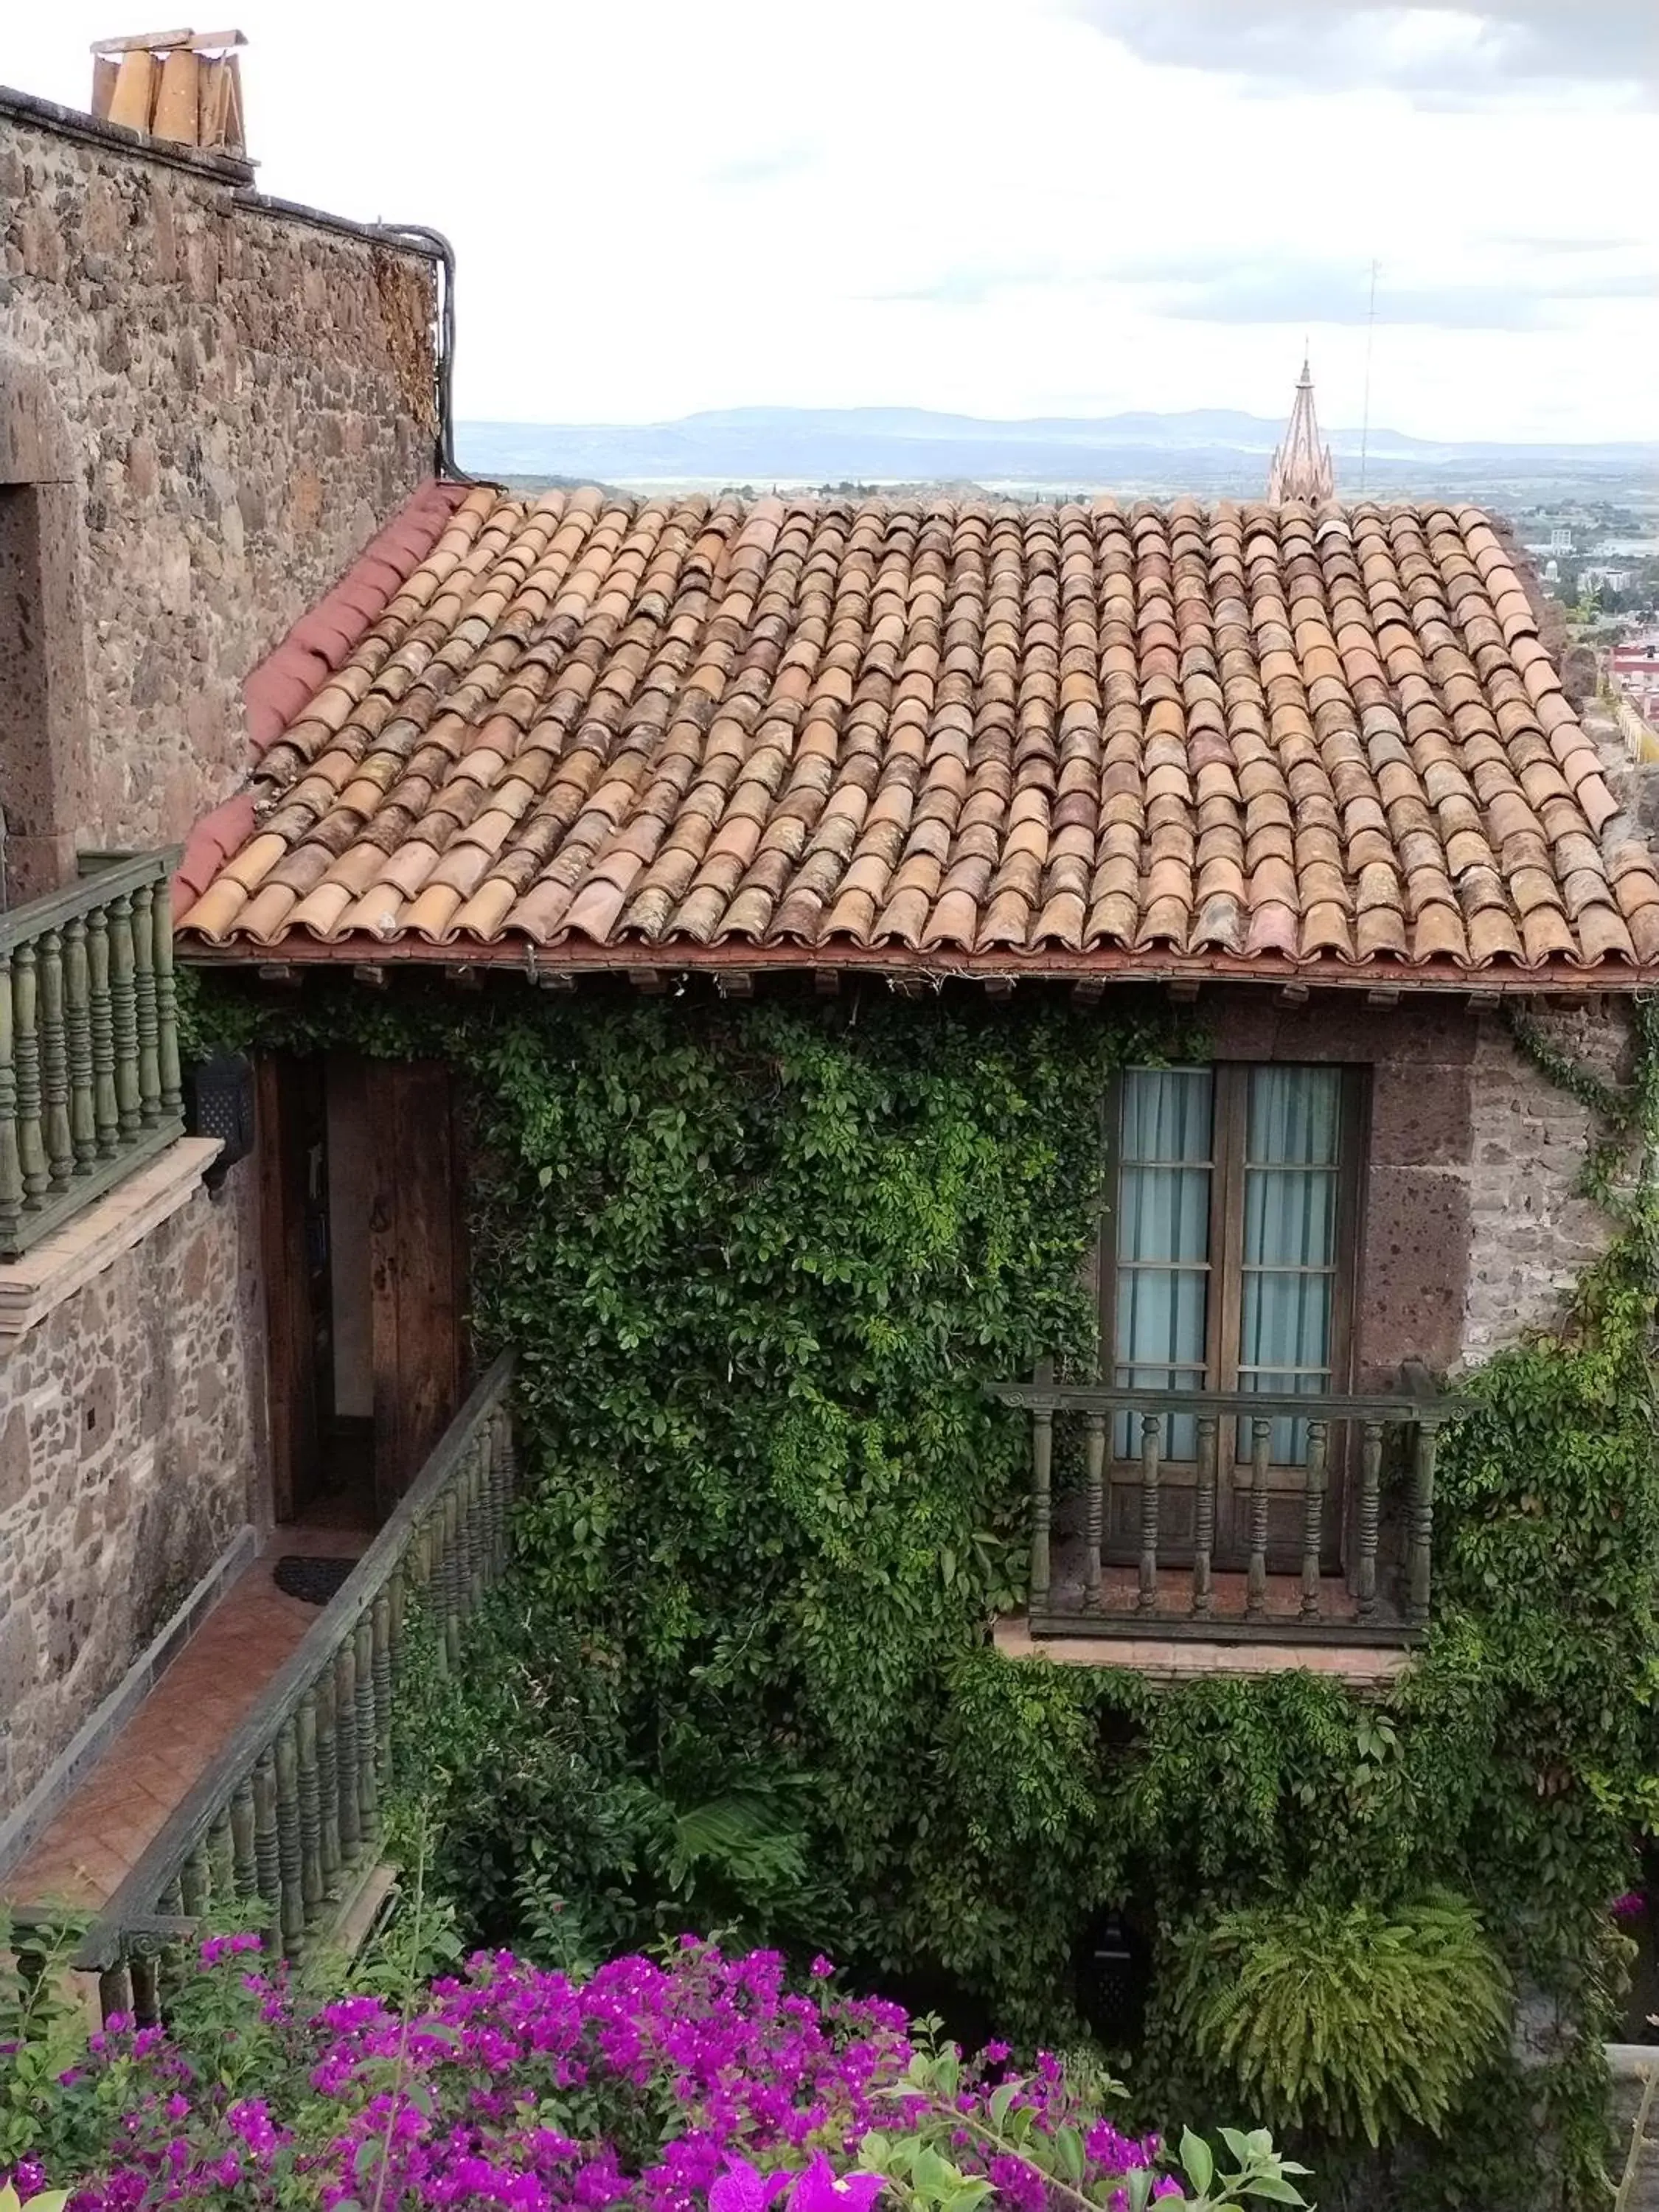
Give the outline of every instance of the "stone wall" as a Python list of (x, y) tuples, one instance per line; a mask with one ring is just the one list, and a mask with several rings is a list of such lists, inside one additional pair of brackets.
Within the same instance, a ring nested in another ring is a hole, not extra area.
[[(1589, 1151), (1602, 1132), (1592, 1115), (1518, 1051), (1507, 1027), (1495, 1016), (1481, 1017), (1470, 1071), (1471, 1135), (1468, 1174), (1469, 1237), (1461, 1346), (1463, 1358), (1473, 1365), (1528, 1331), (1554, 1326), (1579, 1275), (1606, 1248), (1614, 1227), (1607, 1213), (1580, 1194), (1579, 1182)], [(1540, 1022), (1553, 1045), (1607, 1077), (1620, 1079), (1626, 1071), (1630, 1041), (1628, 1013), (1619, 1001), (1592, 997), (1580, 1008), (1543, 1014)]]
[[(86, 847), (173, 842), (239, 783), (247, 760), (239, 695), (245, 677), (432, 469), (435, 434), (432, 338), (436, 265), (427, 257), (249, 191), (246, 165), (155, 145), (9, 94), (0, 94), (0, 484), (70, 484), (46, 525), (80, 604), (72, 649), (84, 653), (86, 760), (63, 775), (56, 817), (14, 828), (14, 890), (37, 891), (28, 836), (61, 840), (65, 823)], [(25, 794), (0, 793), (9, 813), (28, 812)]]
[(261, 1461), (262, 1378), (257, 1361), (258, 1293), (242, 1214), (252, 1205), (252, 1175), (238, 1169), (216, 1200), (203, 1190), (27, 1330), (0, 1363), (0, 1818), (15, 1809), (258, 1505), (251, 1493)]

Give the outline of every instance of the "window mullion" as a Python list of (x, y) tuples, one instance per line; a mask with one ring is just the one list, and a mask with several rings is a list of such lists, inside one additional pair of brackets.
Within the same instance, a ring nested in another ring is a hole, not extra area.
[(1216, 1068), (1211, 1225), (1211, 1279), (1206, 1353), (1211, 1389), (1220, 1390), (1237, 1389), (1241, 1326), (1243, 1181), (1248, 1069), (1241, 1065), (1221, 1065)]

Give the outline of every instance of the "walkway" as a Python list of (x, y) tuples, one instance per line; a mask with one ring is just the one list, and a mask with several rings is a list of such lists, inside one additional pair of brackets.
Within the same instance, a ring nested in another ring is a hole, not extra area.
[(371, 1532), (348, 1527), (284, 1527), (240, 1576), (26, 1857), (3, 1878), (3, 1890), (16, 1904), (99, 1906), (106, 1901), (258, 1698), (263, 1688), (319, 1617), (319, 1607), (278, 1591), (272, 1579), (273, 1565), (283, 1556), (356, 1558), (367, 1549)]

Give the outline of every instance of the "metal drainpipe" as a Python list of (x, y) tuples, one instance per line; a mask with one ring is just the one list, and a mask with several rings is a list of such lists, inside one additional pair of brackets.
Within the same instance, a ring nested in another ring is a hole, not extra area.
[(468, 483), (477, 480), (459, 466), (453, 447), (453, 374), (455, 338), (454, 295), (456, 258), (453, 247), (443, 233), (424, 225), (377, 224), (374, 228), (375, 234), (393, 244), (420, 244), (436, 256), (443, 272), (439, 315), (439, 343), (434, 368), (439, 421), (434, 459), (439, 477)]

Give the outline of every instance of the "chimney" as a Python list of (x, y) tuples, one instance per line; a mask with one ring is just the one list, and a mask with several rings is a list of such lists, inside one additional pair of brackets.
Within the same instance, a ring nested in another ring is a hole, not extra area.
[(186, 28), (94, 42), (93, 115), (161, 140), (242, 157), (246, 155), (238, 51), (247, 43), (242, 33), (234, 29), (202, 33)]

